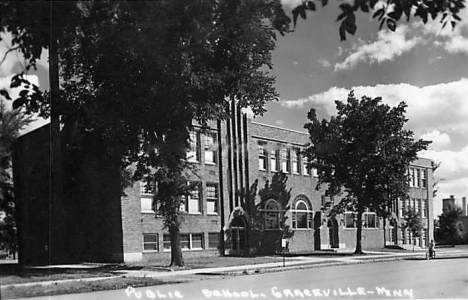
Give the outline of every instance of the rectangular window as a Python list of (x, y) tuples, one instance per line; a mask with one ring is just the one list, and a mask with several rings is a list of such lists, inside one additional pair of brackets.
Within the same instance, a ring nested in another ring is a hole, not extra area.
[(207, 133), (205, 136), (205, 163), (208, 164), (216, 164), (217, 159), (217, 153), (216, 144), (217, 146), (216, 140), (217, 136), (216, 133)]
[(140, 195), (153, 196), (153, 189), (151, 185), (146, 181), (140, 181), (139, 183), (140, 191)]
[(190, 235), (191, 239), (190, 249), (203, 249), (203, 234), (201, 233), (197, 234), (192, 234)]
[(368, 228), (377, 228), (376, 214), (371, 212), (368, 212), (363, 214), (363, 220), (364, 222), (363, 227)]
[(209, 233), (208, 236), (208, 248), (213, 249), (219, 248), (218, 247), (219, 243), (219, 233), (215, 232), (217, 233)]
[(416, 180), (415, 184), (417, 184), (414, 186), (419, 187), (420, 187), (421, 177), (421, 170), (419, 169), (415, 169), (416, 175)]
[(187, 152), (187, 159), (190, 161), (194, 162), (198, 162), (199, 160), (199, 136), (198, 132), (193, 131), (191, 132), (190, 133), (190, 148)]
[(181, 203), (180, 211), (183, 211), (189, 213), (201, 213), (201, 188), (200, 183), (192, 183), (193, 185), (192, 189), (189, 194), (188, 196), (183, 196)]
[(345, 212), (344, 217), (345, 215), (345, 228), (355, 228), (355, 213), (351, 212)]
[(427, 218), (427, 199), (422, 199), (421, 204), (421, 214), (422, 218)]
[(181, 232), (180, 237), (180, 241), (181, 249), (190, 249), (190, 241), (189, 234), (182, 234)]
[(414, 199), (415, 203), (415, 206), (414, 206), (416, 214), (418, 214), (419, 215), (421, 207), (420, 208), (421, 204), (421, 200), (419, 199)]
[[(180, 236), (180, 241), (181, 249), (185, 250), (196, 249), (204, 249), (203, 244), (203, 233), (190, 234), (186, 233), (181, 233)], [(163, 243), (164, 251), (168, 251), (171, 250), (170, 235), (168, 234), (164, 234), (163, 237)]]
[(425, 170), (421, 170), (421, 187), (423, 188), (427, 188), (427, 171)]
[(294, 174), (299, 174), (300, 172), (299, 156), (298, 151), (299, 153), (299, 149), (293, 149), (291, 153), (292, 159), (292, 170)]
[(421, 237), (422, 239), (422, 246), (424, 247), (426, 246), (428, 241), (427, 240), (427, 229), (422, 229)]
[(260, 143), (259, 141), (258, 145), (259, 165), (259, 170), (263, 170), (263, 171), (267, 170), (267, 153), (265, 148), (266, 144), (264, 143)]
[(282, 149), (281, 152), (281, 170), (285, 173), (290, 173), (290, 153), (288, 149)]
[(398, 200), (399, 208), (399, 215), (398, 215), (399, 217), (403, 217), (404, 207), (404, 201), (400, 199)]
[(277, 150), (272, 150), (270, 153), (270, 165), (271, 171), (276, 172), (278, 171), (277, 154)]
[(414, 187), (418, 186), (416, 184), (416, 170), (414, 168), (410, 168), (411, 181), (411, 185), (409, 186)]
[(217, 214), (218, 212), (218, 185), (214, 183), (207, 183), (206, 186), (207, 207), (207, 213), (210, 214)]
[(310, 176), (311, 172), (310, 171), (310, 167), (309, 169), (308, 164), (309, 162), (307, 157), (303, 157), (302, 161), (303, 171), (303, 175), (308, 176)]
[(164, 251), (172, 250), (171, 249), (171, 238), (169, 234), (164, 234), (163, 237), (163, 247)]
[(143, 234), (143, 248), (144, 252), (149, 251), (158, 251), (158, 234)]
[(141, 212), (155, 213), (153, 212), (155, 212), (153, 208), (153, 197), (142, 197), (140, 198), (141, 202)]

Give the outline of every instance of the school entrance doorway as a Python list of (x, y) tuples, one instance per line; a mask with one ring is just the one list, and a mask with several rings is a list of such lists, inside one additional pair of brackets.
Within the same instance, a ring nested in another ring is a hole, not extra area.
[(330, 248), (339, 248), (339, 232), (338, 221), (336, 220), (337, 219), (333, 217), (328, 220), (327, 226), (329, 230), (329, 236)]
[(231, 236), (231, 244), (232, 254), (237, 255), (243, 255), (247, 253), (247, 228), (245, 218), (238, 216), (233, 219), (230, 226)]

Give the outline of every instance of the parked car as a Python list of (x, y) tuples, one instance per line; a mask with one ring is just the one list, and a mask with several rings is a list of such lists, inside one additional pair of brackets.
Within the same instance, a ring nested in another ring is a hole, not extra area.
[(0, 259), (6, 259), (9, 255), (7, 251), (1, 250), (0, 251)]

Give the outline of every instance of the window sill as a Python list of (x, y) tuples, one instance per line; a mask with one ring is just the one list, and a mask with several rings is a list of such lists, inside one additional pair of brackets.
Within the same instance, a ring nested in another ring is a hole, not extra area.
[(155, 214), (155, 211), (149, 210), (142, 210), (141, 213), (144, 214)]
[(143, 253), (159, 253), (159, 251), (157, 250), (143, 250)]
[(267, 169), (263, 169), (259, 168), (259, 171), (265, 172), (269, 171)]
[(218, 164), (215, 162), (206, 162), (205, 160), (205, 165), (215, 166)]
[(219, 213), (215, 212), (208, 212), (207, 215), (212, 216), (219, 216)]
[(310, 228), (297, 228), (293, 229), (293, 230), (297, 231), (295, 230), (300, 231), (311, 231), (314, 229)]

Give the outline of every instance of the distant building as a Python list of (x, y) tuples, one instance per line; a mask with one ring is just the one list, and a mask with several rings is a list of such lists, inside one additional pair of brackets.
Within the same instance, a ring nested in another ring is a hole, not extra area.
[[(184, 221), (181, 227), (181, 243), (185, 256), (216, 255), (244, 255), (250, 253), (273, 253), (281, 250), (281, 237), (287, 237), (289, 250), (293, 252), (307, 252), (326, 249), (354, 248), (356, 241), (356, 217), (351, 211), (334, 217), (327, 216), (336, 199), (315, 188), (318, 178), (315, 170), (306, 167), (306, 160), (299, 154), (308, 140), (308, 134), (258, 123), (238, 114), (227, 121), (214, 123), (210, 131), (195, 130), (191, 135), (192, 149), (188, 157), (197, 167), (197, 174), (188, 179), (197, 186), (188, 197), (184, 198), (181, 208)], [(22, 264), (41, 264), (80, 261), (119, 262), (156, 260), (170, 255), (170, 236), (162, 227), (162, 218), (155, 214), (156, 202), (144, 184), (137, 182), (120, 195), (120, 175), (114, 167), (99, 165), (102, 153), (93, 153), (81, 158), (79, 169), (68, 170), (66, 161), (79, 158), (64, 155), (64, 178), (68, 178), (63, 199), (54, 203), (50, 203), (50, 139), (48, 125), (19, 138), (16, 148), (14, 164), (15, 193), (18, 200), (19, 259)], [(425, 246), (433, 236), (432, 174), (431, 160), (417, 159), (409, 167), (410, 179), (410, 200), (393, 203), (391, 216), (384, 227), (383, 219), (371, 211), (365, 212), (362, 238), (363, 248), (410, 244)], [(420, 212), (424, 225), (423, 235), (417, 239), (401, 229), (402, 212), (405, 207), (413, 207)]]

